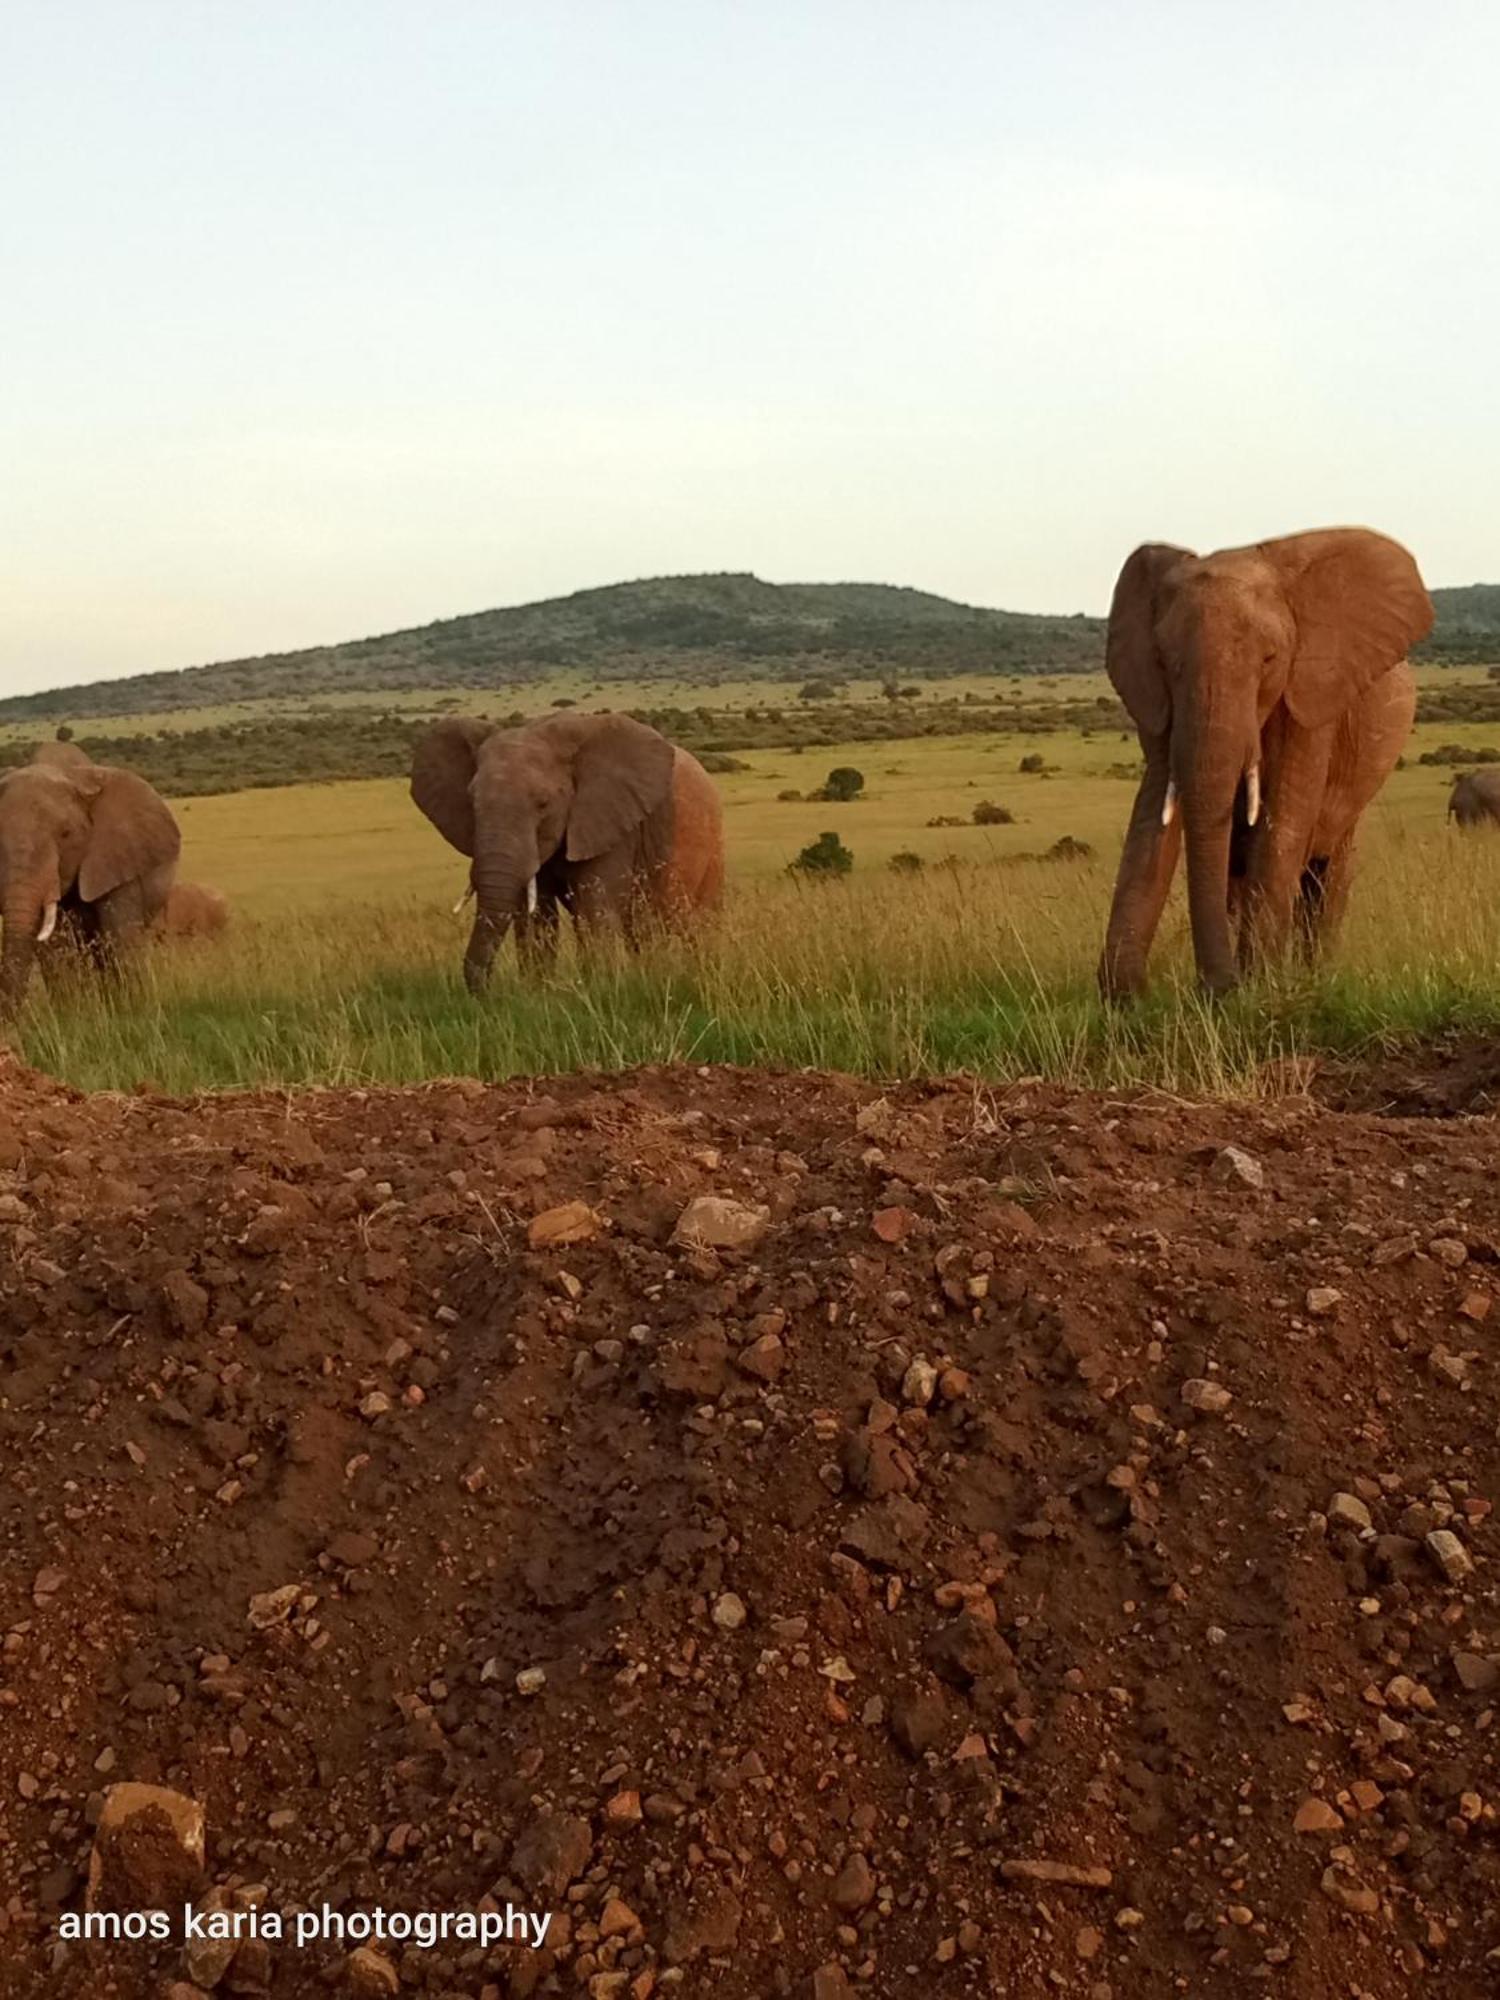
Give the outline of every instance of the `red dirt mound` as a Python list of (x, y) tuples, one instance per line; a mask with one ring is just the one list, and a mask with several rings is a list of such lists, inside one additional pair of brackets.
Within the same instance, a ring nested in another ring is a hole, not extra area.
[[(1010, 1093), (722, 1072), (175, 1101), (77, 1095), (14, 1069), (0, 1072), (0, 1984), (6, 1995), (316, 1994), (871, 1995), (1160, 1996), (1491, 1994), (1500, 1957), (1500, 1611), (1497, 1132), (1489, 1122), (1405, 1125), (1294, 1104), (1263, 1112)], [(236, 1951), (67, 1941), (108, 1801), (99, 1865), (198, 1879), (163, 1810), (119, 1826), (124, 1783), (164, 1786), (203, 1807), (209, 1896), (285, 1912), (550, 1912), (544, 1946), (243, 1940)]]

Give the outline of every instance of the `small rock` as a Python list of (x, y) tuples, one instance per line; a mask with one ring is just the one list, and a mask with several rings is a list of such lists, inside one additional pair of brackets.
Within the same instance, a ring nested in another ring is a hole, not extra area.
[(1305, 1308), (1310, 1317), (1326, 1317), (1332, 1314), (1343, 1300), (1343, 1293), (1334, 1287), (1324, 1286), (1310, 1288), (1305, 1295)]
[(400, 1991), (400, 1976), (394, 1964), (375, 1948), (363, 1946), (350, 1953), (345, 1962), (346, 1978), (350, 1991), (365, 2000), (384, 2000)]
[(262, 1631), (286, 1622), (302, 1594), (302, 1585), (290, 1584), (271, 1591), (258, 1594), (249, 1600), (248, 1621), (252, 1629)]
[(762, 1239), (770, 1223), (770, 1209), (764, 1206), (752, 1206), (716, 1196), (702, 1196), (689, 1201), (680, 1216), (673, 1235), (673, 1242), (688, 1248), (743, 1249), (752, 1247)]
[(1184, 1382), (1180, 1392), (1182, 1402), (1189, 1408), (1204, 1414), (1219, 1414), (1229, 1408), (1233, 1400), (1232, 1393), (1219, 1383), (1206, 1378), (1193, 1378)]
[(814, 1971), (811, 1986), (811, 2000), (852, 2000), (853, 1990), (841, 1965), (836, 1961), (831, 1961)]
[(143, 1910), (176, 1909), (194, 1900), (203, 1879), (205, 1846), (205, 1813), (201, 1803), (179, 1792), (147, 1784), (121, 1783), (107, 1789), (95, 1833), (88, 1880), (89, 1909)]
[(1326, 1510), (1328, 1520), (1333, 1524), (1350, 1528), (1362, 1533), (1373, 1529), (1373, 1520), (1367, 1505), (1354, 1494), (1340, 1491), (1333, 1495)]
[(1265, 1170), (1255, 1157), (1237, 1146), (1229, 1145), (1219, 1151), (1214, 1161), (1213, 1170), (1215, 1178), (1221, 1181), (1241, 1184), (1252, 1189), (1262, 1189), (1265, 1184)]
[(1459, 1651), (1453, 1654), (1452, 1661), (1456, 1675), (1466, 1692), (1488, 1694), (1500, 1685), (1500, 1661), (1473, 1652)]
[(1474, 1291), (1466, 1294), (1457, 1307), (1458, 1314), (1476, 1323), (1486, 1320), (1491, 1312), (1493, 1301), (1489, 1293)]
[(1458, 1583), (1473, 1571), (1473, 1561), (1468, 1551), (1456, 1535), (1449, 1530), (1437, 1529), (1426, 1535), (1425, 1544), (1431, 1556), (1450, 1583)]
[(736, 1356), (736, 1365), (740, 1371), (751, 1378), (767, 1384), (774, 1383), (782, 1373), (787, 1357), (785, 1345), (777, 1334), (765, 1334), (754, 1341)]
[(740, 1630), (747, 1622), (748, 1612), (743, 1600), (733, 1593), (724, 1593), (716, 1599), (712, 1609), (712, 1621), (719, 1629), (730, 1632)]
[(891, 1703), (890, 1728), (895, 1740), (906, 1755), (915, 1760), (939, 1743), (946, 1732), (948, 1720), (947, 1704), (937, 1691), (902, 1690)]
[(1432, 1349), (1428, 1356), (1429, 1370), (1438, 1378), (1458, 1387), (1464, 1387), (1468, 1382), (1470, 1374), (1469, 1364), (1461, 1355), (1455, 1354), (1440, 1344)]
[(926, 1408), (931, 1402), (938, 1384), (938, 1372), (924, 1357), (916, 1357), (909, 1365), (903, 1378), (902, 1387), (903, 1400), (910, 1405)]
[(854, 1852), (847, 1858), (835, 1879), (831, 1893), (834, 1906), (846, 1914), (855, 1914), (867, 1907), (875, 1895), (876, 1881), (867, 1859), (861, 1852)]
[(1342, 1817), (1334, 1807), (1323, 1799), (1316, 1796), (1309, 1796), (1298, 1810), (1293, 1821), (1293, 1830), (1300, 1834), (1331, 1833), (1341, 1831), (1344, 1825)]
[(1450, 1236), (1433, 1238), (1427, 1246), (1429, 1254), (1437, 1261), (1450, 1268), (1458, 1268), (1468, 1260), (1467, 1245), (1460, 1239)]
[(547, 1678), (545, 1670), (538, 1665), (518, 1670), (515, 1679), (516, 1691), (524, 1697), (532, 1697), (540, 1693), (546, 1685)]
[(523, 1885), (535, 1895), (559, 1895), (586, 1870), (594, 1848), (592, 1834), (587, 1822), (571, 1815), (544, 1813), (529, 1823), (517, 1840), (511, 1854), (511, 1870)]
[(573, 1201), (544, 1211), (534, 1216), (528, 1226), (528, 1244), (533, 1249), (564, 1246), (591, 1240), (599, 1231), (599, 1218), (589, 1205), (581, 1201)]
[(913, 1211), (905, 1207), (894, 1206), (877, 1210), (872, 1217), (872, 1230), (878, 1239), (889, 1244), (897, 1243), (903, 1240), (917, 1219)]

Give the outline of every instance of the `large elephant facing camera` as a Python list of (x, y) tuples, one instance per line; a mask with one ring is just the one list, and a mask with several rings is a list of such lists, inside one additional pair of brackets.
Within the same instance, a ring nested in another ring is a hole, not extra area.
[(13, 1014), (23, 998), (38, 946), (58, 936), (70, 936), (105, 970), (116, 964), (122, 951), (136, 943), (164, 906), (175, 875), (180, 847), (180, 831), (167, 805), (143, 779), (127, 771), (96, 765), (73, 744), (51, 742), (37, 751), (31, 763), (0, 776), (0, 917), (4, 926), (0, 953), (0, 1019)]
[(441, 720), (416, 744), (410, 787), (415, 802), (449, 842), (472, 860), (470, 881), (477, 912), (464, 963), (466, 984), (477, 993), (487, 979), (497, 947), (511, 928), (530, 952), (546, 952), (556, 941), (559, 913), (566, 908), (584, 928), (613, 920), (633, 939), (644, 912), (673, 919), (716, 902), (723, 883), (722, 809), (717, 791), (701, 764), (655, 730), (626, 716), (567, 714), (505, 729), (473, 718)]
[(1200, 982), (1213, 993), (1233, 988), (1240, 974), (1283, 951), (1298, 921), (1309, 949), (1331, 936), (1347, 899), (1357, 822), (1397, 761), (1415, 715), (1415, 685), (1405, 654), (1432, 628), (1433, 608), (1412, 556), (1397, 543), (1368, 529), (1346, 528), (1314, 531), (1203, 556), (1170, 545), (1146, 544), (1130, 555), (1118, 579), (1109, 616), (1106, 659), (1109, 675), (1138, 728), (1146, 765), (1125, 841), (1100, 970), (1105, 995), (1124, 998), (1139, 990), (1181, 847), (1185, 841), (1191, 929)]

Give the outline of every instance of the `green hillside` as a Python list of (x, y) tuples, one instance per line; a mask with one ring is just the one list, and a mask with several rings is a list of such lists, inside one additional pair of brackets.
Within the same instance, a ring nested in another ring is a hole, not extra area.
[[(650, 579), (582, 591), (562, 598), (442, 620), (417, 628), (328, 646), (46, 691), (0, 701), (0, 722), (75, 720), (351, 695), (475, 688), (497, 693), (542, 682), (568, 669), (583, 670), (595, 683), (673, 681), (707, 689), (752, 678), (793, 683), (850, 677), (930, 680), (958, 675), (1077, 673), (1102, 666), (1104, 621), (1095, 617), (1022, 614), (974, 607), (918, 590), (879, 584), (775, 585), (745, 573)], [(1439, 623), (1416, 657), (1460, 663), (1500, 663), (1500, 584), (1434, 590)]]
[(652, 579), (588, 590), (567, 597), (438, 621), (427, 626), (325, 647), (71, 687), (0, 701), (0, 721), (164, 712), (266, 699), (530, 684), (569, 668), (583, 668), (599, 682), (674, 679), (705, 686), (750, 677), (795, 681), (817, 676), (889, 674), (925, 678), (961, 673), (1085, 671), (1102, 663), (1102, 621), (1087, 618), (1038, 616), (979, 609), (913, 589), (871, 584), (773, 585), (745, 573)]

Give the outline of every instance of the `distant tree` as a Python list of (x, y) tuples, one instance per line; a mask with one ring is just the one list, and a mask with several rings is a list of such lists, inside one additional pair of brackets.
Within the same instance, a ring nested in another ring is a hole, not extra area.
[(823, 784), (812, 796), (817, 799), (829, 802), (847, 802), (858, 798), (864, 790), (865, 780), (863, 773), (853, 767), (835, 767), (828, 775)]
[(852, 870), (854, 858), (852, 852), (843, 844), (836, 832), (826, 831), (806, 847), (788, 867), (789, 873), (811, 876), (827, 876), (844, 875)]
[(74, 738), (74, 729), (65, 723), (58, 725), (55, 734), (55, 740), (62, 743), (71, 742)]
[(815, 702), (833, 700), (843, 684), (827, 680), (818, 679), (805, 682), (799, 691), (799, 699), (805, 702)]
[(556, 709), (570, 709), (577, 705), (573, 698), (561, 697), (552, 700), (551, 706)]

